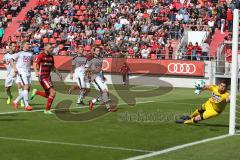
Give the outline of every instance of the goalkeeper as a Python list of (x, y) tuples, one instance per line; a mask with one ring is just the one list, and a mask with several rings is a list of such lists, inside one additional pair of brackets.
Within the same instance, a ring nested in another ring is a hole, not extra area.
[(208, 90), (212, 92), (212, 97), (207, 100), (202, 106), (202, 107), (196, 110), (189, 116), (182, 116), (181, 119), (176, 121), (177, 123), (192, 124), (196, 123), (202, 120), (205, 120), (210, 118), (215, 117), (221, 114), (224, 110), (227, 104), (230, 100), (230, 96), (228, 92), (227, 91), (228, 83), (224, 80), (220, 82), (219, 85), (204, 85), (204, 87), (202, 88), (197, 88), (197, 90), (200, 89), (200, 91)]

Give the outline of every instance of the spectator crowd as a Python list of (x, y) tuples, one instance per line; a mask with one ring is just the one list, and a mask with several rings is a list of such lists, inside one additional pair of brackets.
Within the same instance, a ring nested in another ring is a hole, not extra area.
[(11, 22), (13, 17), (16, 17), (19, 12), (20, 12), (23, 7), (25, 7), (28, 1), (29, 0), (0, 0), (0, 46), (1, 44), (4, 33), (4, 31), (7, 27), (9, 22)]
[[(215, 30), (219, 29), (223, 35), (225, 30), (232, 31), (233, 11), (239, 5), (235, 1), (215, 0), (208, 1), (188, 0), (117, 0), (113, 1), (109, 0), (39, 0), (38, 5), (27, 13), (25, 20), (21, 24), (16, 34), (7, 40), (6, 45), (13, 41), (17, 43), (20, 48), (22, 40), (29, 40), (32, 45), (32, 49), (35, 54), (39, 53), (42, 46), (46, 43), (51, 43), (54, 47), (54, 55), (74, 55), (80, 46), (99, 46), (102, 50), (102, 54), (106, 57), (150, 58), (156, 58), (161, 59), (174, 58), (174, 46), (172, 43), (173, 40), (178, 40), (182, 37), (185, 30), (201, 31), (205, 30), (214, 34)], [(207, 43), (199, 44), (188, 44), (183, 58), (197, 60), (201, 60), (208, 56), (209, 46)], [(5, 11), (4, 9), (5, 3), (1, 3), (4, 0), (0, 0), (0, 4), (1, 11)], [(27, 1), (21, 0), (15, 4), (21, 4)], [(6, 12), (3, 17), (6, 18)], [(14, 15), (17, 13), (10, 12)]]

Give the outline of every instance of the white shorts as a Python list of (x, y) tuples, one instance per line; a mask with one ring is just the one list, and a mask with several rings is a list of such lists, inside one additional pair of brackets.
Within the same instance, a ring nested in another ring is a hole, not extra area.
[(32, 80), (31, 79), (31, 75), (19, 74), (18, 74), (16, 79), (16, 83), (20, 83), (22, 85), (27, 85), (31, 84)]
[(79, 68), (76, 68), (74, 72), (76, 78), (77, 77), (81, 77), (85, 75), (84, 72), (85, 74), (85, 69), (81, 67), (77, 67)]
[(8, 75), (5, 81), (5, 87), (11, 87), (13, 84), (15, 80), (15, 77), (11, 76), (13, 75)]
[(90, 88), (90, 83), (89, 82), (85, 80), (84, 76), (79, 76), (81, 77), (76, 77), (76, 81), (78, 85), (81, 89), (86, 88), (90, 89), (88, 88)]
[(107, 90), (108, 92), (108, 89), (106, 81), (105, 82), (101, 76), (97, 76), (92, 82), (92, 83), (94, 86), (96, 90), (100, 91)]

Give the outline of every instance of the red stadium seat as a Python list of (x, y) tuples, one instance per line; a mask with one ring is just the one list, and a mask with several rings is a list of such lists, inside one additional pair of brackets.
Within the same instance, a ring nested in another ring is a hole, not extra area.
[(84, 16), (79, 16), (78, 20), (81, 21), (85, 20), (84, 19)]
[(79, 5), (75, 5), (74, 8), (75, 10), (79, 10), (80, 8), (80, 6)]
[(39, 12), (40, 14), (44, 14), (44, 10), (40, 10)]
[(86, 11), (86, 8), (83, 4), (80, 8), (80, 10), (84, 11), (85, 9)]
[(12, 15), (10, 14), (8, 14), (7, 17), (8, 20), (12, 20)]
[(56, 42), (55, 38), (50, 38), (49, 42), (52, 44), (55, 44)]
[(101, 40), (97, 39), (96, 41), (95, 39), (95, 43), (94, 41), (95, 45), (101, 45)]
[(53, 35), (54, 38), (58, 38), (58, 33), (56, 32), (54, 32)]
[(67, 14), (70, 12), (68, 10), (64, 10), (64, 13)]

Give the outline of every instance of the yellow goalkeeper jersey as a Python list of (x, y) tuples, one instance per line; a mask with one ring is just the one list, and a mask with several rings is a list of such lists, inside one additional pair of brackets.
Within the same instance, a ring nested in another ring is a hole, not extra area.
[(212, 105), (213, 109), (217, 111), (218, 112), (222, 112), (225, 108), (227, 104), (226, 99), (228, 98), (229, 94), (230, 93), (226, 92), (223, 94), (219, 93), (218, 89), (220, 88), (216, 85), (211, 85), (209, 89), (211, 92), (212, 90), (212, 97), (208, 99), (208, 102)]

